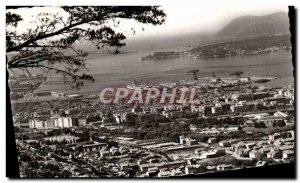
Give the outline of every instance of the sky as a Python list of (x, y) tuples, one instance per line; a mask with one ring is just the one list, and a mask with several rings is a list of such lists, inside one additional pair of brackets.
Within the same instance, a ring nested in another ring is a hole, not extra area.
[(137, 32), (137, 36), (163, 35), (175, 33), (177, 34), (186, 33), (201, 33), (216, 32), (222, 28), (232, 20), (237, 17), (241, 16), (250, 15), (257, 15), (255, 16), (265, 15), (279, 11), (288, 12), (288, 7), (260, 6), (247, 7), (233, 6), (223, 7), (225, 6), (213, 7), (203, 7), (185, 6), (183, 7), (173, 6), (162, 7), (167, 15), (166, 22), (165, 24), (157, 27), (151, 26), (146, 26), (144, 32), (141, 31)]
[[(251, 15), (265, 15), (279, 11), (288, 12), (288, 6), (207, 6), (203, 7), (197, 6), (191, 6), (187, 4), (186, 6), (164, 6), (160, 7), (166, 12), (167, 16), (165, 24), (157, 26), (140, 24), (129, 20), (122, 20), (117, 31), (124, 32), (128, 39), (132, 39), (144, 37), (162, 36), (174, 34), (205, 33), (213, 33), (219, 30), (235, 18), (240, 16)], [(32, 18), (36, 16), (41, 10), (56, 13), (58, 8), (52, 7), (45, 7), (43, 8), (36, 8), (16, 10), (21, 14), (24, 20), (18, 27), (18, 31), (23, 32), (29, 27), (35, 25), (29, 23)], [(131, 31), (131, 27), (135, 29), (135, 34)], [(146, 30), (142, 31), (142, 26)]]

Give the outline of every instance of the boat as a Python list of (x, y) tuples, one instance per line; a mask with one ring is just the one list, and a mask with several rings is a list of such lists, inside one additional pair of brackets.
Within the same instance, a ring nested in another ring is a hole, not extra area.
[(138, 90), (138, 91), (142, 90), (142, 88), (138, 86), (132, 85), (127, 85), (127, 88), (131, 90)]
[(271, 79), (259, 79), (254, 81), (256, 83), (265, 83), (271, 81)]

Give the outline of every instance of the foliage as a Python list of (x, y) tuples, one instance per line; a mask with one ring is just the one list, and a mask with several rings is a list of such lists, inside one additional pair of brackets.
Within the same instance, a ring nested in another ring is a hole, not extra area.
[(273, 127), (279, 126), (277, 127), (282, 127), (286, 126), (285, 122), (282, 120), (278, 121), (276, 121), (273, 123)]
[(277, 151), (274, 155), (274, 159), (281, 159), (283, 155), (282, 151)]
[(255, 128), (266, 128), (266, 125), (262, 122), (258, 122), (260, 123), (255, 122), (254, 125)]
[[(134, 7), (124, 6), (64, 6), (60, 7), (52, 7), (51, 14), (40, 7), (26, 7), (27, 8), (40, 8), (41, 11), (36, 18), (32, 18), (30, 27), (24, 32), (20, 33), (18, 23), (23, 20), (21, 15), (18, 10), (23, 7), (7, 7), (6, 14), (6, 51), (7, 55), (12, 55), (7, 64), (8, 68), (12, 70), (19, 69), (30, 75), (32, 74), (32, 68), (48, 74), (52, 71), (60, 74), (64, 77), (64, 81), (69, 84), (74, 88), (78, 88), (83, 84), (83, 80), (88, 80), (95, 81), (92, 76), (82, 72), (86, 67), (84, 58), (89, 54), (85, 51), (77, 48), (78, 43), (82, 43), (89, 42), (96, 46), (97, 49), (110, 48), (115, 48), (114, 54), (119, 53), (119, 48), (125, 46), (124, 41), (126, 37), (123, 32), (116, 31), (121, 20), (128, 19), (135, 21), (141, 24), (145, 24), (160, 25), (164, 23), (166, 14), (158, 6), (138, 6)], [(132, 31), (135, 32), (132, 27)]]

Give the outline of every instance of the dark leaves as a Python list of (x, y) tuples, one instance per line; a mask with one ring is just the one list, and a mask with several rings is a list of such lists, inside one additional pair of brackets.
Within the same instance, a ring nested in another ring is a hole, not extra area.
[(18, 26), (17, 25), (17, 23), (22, 20), (21, 16), (17, 14), (9, 12), (7, 12), (6, 15), (6, 25)]
[[(37, 26), (21, 34), (16, 34), (17, 30), (7, 29), (6, 34), (6, 39), (7, 53), (14, 52), (19, 53), (8, 62), (8, 68), (13, 69), (20, 69), (28, 71), (28, 68), (37, 68), (49, 73), (53, 71), (62, 75), (67, 83), (74, 88), (78, 88), (83, 85), (83, 80), (88, 80), (94, 82), (95, 80), (92, 76), (81, 72), (85, 67), (85, 62), (83, 58), (87, 56), (87, 52), (76, 49), (76, 44), (82, 41), (86, 41), (94, 43), (97, 49), (110, 48), (115, 48), (114, 54), (120, 53), (119, 48), (125, 46), (124, 40), (127, 38), (122, 32), (117, 32), (114, 30), (120, 23), (119, 19), (131, 19), (141, 23), (157, 25), (164, 23), (166, 15), (158, 6), (137, 6), (133, 7), (127, 6), (63, 6), (62, 9), (69, 15), (65, 18), (58, 14), (52, 14), (45, 12), (40, 12), (36, 18), (31, 21)], [(19, 14), (11, 13), (8, 8), (6, 15), (6, 24), (17, 28), (17, 23), (23, 19)], [(116, 21), (115, 26), (109, 26), (109, 21)], [(41, 24), (36, 24), (37, 21)], [(135, 30), (131, 30), (135, 33)]]

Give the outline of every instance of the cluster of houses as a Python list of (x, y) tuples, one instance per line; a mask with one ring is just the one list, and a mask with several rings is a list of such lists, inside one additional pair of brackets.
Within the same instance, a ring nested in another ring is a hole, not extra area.
[[(133, 107), (124, 106), (120, 109), (98, 110), (98, 114), (101, 116), (99, 121), (92, 121), (95, 122), (101, 122), (105, 127), (115, 123), (115, 124), (119, 125), (133, 119), (136, 121), (149, 121), (155, 118), (160, 118), (158, 117), (174, 119), (194, 117), (195, 115), (204, 117), (209, 116), (234, 115), (232, 116), (247, 115), (247, 113), (262, 113), (265, 111), (285, 111), (288, 109), (293, 109), (294, 97), (294, 91), (292, 86), (288, 88), (274, 89), (254, 89), (244, 92), (240, 90), (223, 92), (215, 89), (211, 89), (205, 93), (209, 93), (209, 97), (202, 97), (199, 104), (195, 103), (190, 105), (174, 104), (157, 104), (149, 106), (142, 106), (138, 105)], [(88, 124), (87, 119), (84, 113), (80, 116), (68, 115), (70, 113), (70, 109), (66, 106), (64, 110), (65, 115), (61, 116), (57, 113), (48, 115), (48, 119), (41, 119), (38, 117), (32, 117), (28, 123), (29, 128), (37, 128), (37, 129), (58, 127), (61, 128), (67, 128), (75, 126), (82, 126)], [(271, 127), (274, 121), (284, 120), (287, 114), (277, 112), (274, 116), (261, 116), (258, 122), (262, 122)], [(89, 106), (82, 106), (86, 109)], [(16, 118), (17, 114), (13, 116)]]
[[(240, 156), (238, 157), (242, 157), (254, 159), (266, 159), (283, 160), (291, 158), (295, 157), (294, 156), (294, 131), (286, 131), (288, 132), (277, 133), (270, 135), (268, 140), (262, 141), (264, 140), (256, 141), (249, 141), (251, 142), (240, 141), (237, 143), (231, 145), (231, 149), (230, 151), (234, 154)], [(222, 145), (220, 141), (220, 146), (224, 146), (224, 143), (231, 144), (228, 142), (222, 142), (223, 144)], [(277, 152), (278, 156), (275, 156)]]
[[(265, 138), (257, 140), (235, 139), (220, 141), (214, 135), (243, 130), (244, 127), (252, 127), (256, 123), (263, 123), (269, 128), (281, 122), (285, 125), (294, 125), (293, 117), (289, 118), (288, 108), (293, 111), (294, 93), (293, 88), (247, 90), (243, 92), (238, 85), (236, 90), (224, 89), (209, 84), (205, 89), (209, 89), (207, 96), (201, 98), (200, 103), (188, 104), (155, 104), (147, 106), (137, 105), (133, 106), (125, 105), (111, 106), (104, 108), (97, 108), (95, 104), (89, 101), (81, 106), (70, 109), (70, 106), (66, 106), (59, 110), (64, 114), (49, 112), (49, 114), (35, 115), (28, 121), (28, 127), (37, 131), (44, 129), (53, 129), (75, 128), (79, 132), (81, 126), (88, 128), (104, 127), (111, 130), (125, 128), (123, 124), (131, 121), (140, 122), (150, 122), (154, 119), (166, 119), (170, 122), (163, 122), (158, 125), (175, 125), (197, 117), (207, 119), (213, 115), (218, 121), (229, 117), (232, 121), (241, 118), (242, 124), (236, 125), (224, 125), (202, 128), (194, 124), (190, 124), (191, 133), (195, 133), (209, 137), (206, 143), (199, 142), (188, 135), (178, 135), (179, 143), (171, 141), (167, 138), (160, 138), (141, 140), (126, 137), (106, 138), (103, 139), (118, 142), (116, 146), (108, 145), (107, 141), (104, 143), (94, 139), (86, 142), (78, 142), (78, 137), (69, 135), (44, 137), (43, 139), (51, 144), (51, 148), (55, 149), (55, 144), (64, 142), (66, 149), (70, 154), (69, 161), (75, 156), (97, 170), (116, 176), (127, 176), (132, 169), (140, 177), (163, 177), (202, 173), (209, 171), (222, 171), (237, 168), (234, 164), (220, 162), (215, 166), (206, 166), (202, 165), (203, 160), (208, 160), (225, 156), (229, 156), (241, 160), (261, 160), (288, 161), (294, 158), (294, 131), (287, 131), (273, 134)], [(94, 118), (89, 118), (90, 114), (99, 116)], [(22, 119), (22, 115), (13, 117)], [(247, 83), (248, 79), (240, 80)], [(211, 80), (212, 83), (220, 80)]]

